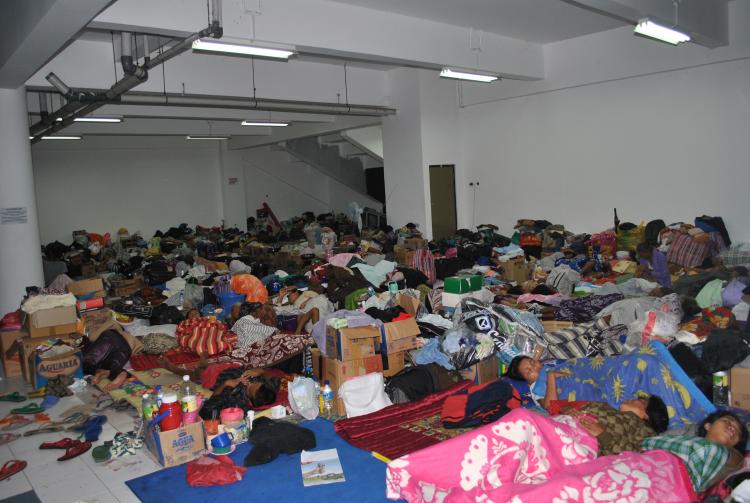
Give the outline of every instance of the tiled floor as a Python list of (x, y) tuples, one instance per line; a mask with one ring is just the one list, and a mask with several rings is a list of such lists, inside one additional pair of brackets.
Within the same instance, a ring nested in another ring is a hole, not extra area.
[[(33, 489), (42, 502), (67, 503), (84, 502), (117, 503), (129, 503), (140, 501), (124, 483), (128, 480), (161, 469), (142, 448), (134, 456), (127, 456), (101, 464), (94, 462), (90, 451), (76, 458), (62, 462), (56, 460), (65, 451), (53, 450), (38, 450), (41, 442), (58, 440), (66, 436), (74, 436), (69, 432), (59, 432), (23, 437), (0, 447), (0, 465), (11, 459), (25, 460), (29, 464), (25, 470), (0, 483), (0, 499), (7, 498)], [(103, 432), (95, 446), (112, 439), (118, 431), (132, 431), (135, 411), (121, 412), (105, 410), (108, 420), (103, 428)], [(62, 412), (75, 405), (95, 401), (94, 391), (88, 390), (78, 396), (67, 397), (47, 411), (52, 420), (57, 420)], [(0, 394), (16, 391), (27, 393), (32, 389), (19, 378), (0, 379)], [(5, 417), (12, 408), (25, 405), (29, 401), (18, 404), (0, 401), (0, 418)], [(35, 428), (37, 423), (12, 432), (19, 433)]]

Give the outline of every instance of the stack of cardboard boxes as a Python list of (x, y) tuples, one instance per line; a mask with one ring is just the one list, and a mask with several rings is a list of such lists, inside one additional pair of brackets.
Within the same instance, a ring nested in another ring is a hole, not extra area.
[[(403, 320), (384, 324), (382, 328), (377, 326), (370, 326), (336, 329), (327, 326), (326, 343), (326, 357), (317, 349), (312, 349), (313, 361), (313, 373), (323, 383), (328, 381), (336, 396), (333, 413), (339, 416), (347, 415), (344, 404), (338, 396), (338, 389), (347, 379), (375, 372), (381, 372), (387, 377), (394, 375), (404, 368), (406, 352), (417, 347), (417, 337), (420, 332), (414, 317)], [(409, 314), (415, 314), (419, 305), (419, 301), (405, 295), (400, 295), (397, 301)]]

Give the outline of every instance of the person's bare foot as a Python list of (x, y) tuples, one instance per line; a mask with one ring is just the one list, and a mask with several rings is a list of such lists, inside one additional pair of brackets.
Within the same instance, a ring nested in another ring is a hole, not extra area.
[(108, 373), (108, 371), (102, 369), (97, 371), (96, 371), (94, 375), (92, 377), (91, 382), (93, 385), (97, 385)]
[(104, 391), (112, 391), (119, 388), (125, 382), (127, 378), (127, 374), (124, 372), (120, 372), (117, 377), (104, 387)]

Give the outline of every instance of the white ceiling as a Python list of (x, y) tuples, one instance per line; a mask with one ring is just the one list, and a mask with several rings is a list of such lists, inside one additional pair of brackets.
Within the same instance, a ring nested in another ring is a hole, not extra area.
[(452, 25), (478, 29), (509, 37), (536, 43), (549, 43), (616, 28), (625, 25), (621, 21), (577, 7), (560, 0), (332, 0), (336, 2), (360, 6), (370, 9), (390, 12)]

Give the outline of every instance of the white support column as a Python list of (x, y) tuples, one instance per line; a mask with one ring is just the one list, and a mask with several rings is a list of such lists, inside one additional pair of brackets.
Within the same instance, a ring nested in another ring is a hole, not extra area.
[(24, 294), (26, 285), (45, 286), (43, 274), (30, 144), (28, 137), (28, 121), (25, 89), (21, 87), (17, 89), (0, 89), (0, 164), (0, 316), (17, 309)]

